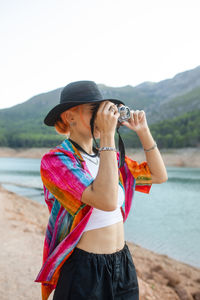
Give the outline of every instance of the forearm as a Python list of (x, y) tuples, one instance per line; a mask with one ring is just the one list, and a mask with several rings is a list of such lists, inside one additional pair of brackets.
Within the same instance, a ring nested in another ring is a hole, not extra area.
[[(118, 169), (117, 156), (115, 151), (101, 151), (100, 154), (100, 163), (98, 173), (93, 183), (93, 190), (96, 194), (101, 196), (103, 201), (103, 198), (111, 208), (115, 208), (117, 206), (118, 194)], [(115, 142), (114, 135), (112, 134), (102, 134), (100, 140), (100, 147), (111, 147), (115, 148)]]
[[(161, 183), (166, 181), (168, 177), (167, 176), (167, 172), (161, 155), (159, 150), (156, 146), (154, 149), (148, 152), (145, 151), (146, 160), (148, 164), (152, 177), (152, 182), (155, 183)], [(143, 148), (145, 149), (149, 149), (153, 146), (155, 141), (154, 140), (149, 129), (149, 128), (144, 129), (137, 133), (140, 140)]]

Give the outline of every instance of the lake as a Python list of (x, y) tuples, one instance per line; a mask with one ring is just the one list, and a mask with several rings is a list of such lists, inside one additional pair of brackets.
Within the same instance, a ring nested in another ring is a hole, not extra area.
[[(150, 194), (145, 194), (136, 192), (128, 219), (125, 223), (125, 239), (146, 248), (161, 254), (165, 254), (171, 257), (194, 266), (200, 267), (200, 173), (200, 168), (191, 168), (169, 167), (167, 169), (169, 178), (167, 182), (162, 184), (154, 184), (151, 189)], [(0, 182), (5, 188), (18, 194), (39, 202), (45, 205), (39, 169), (40, 169), (40, 159), (10, 158), (0, 158)]]

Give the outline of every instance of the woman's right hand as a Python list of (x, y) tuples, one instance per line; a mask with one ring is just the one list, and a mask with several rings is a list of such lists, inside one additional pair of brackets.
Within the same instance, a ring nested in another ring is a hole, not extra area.
[(109, 101), (103, 101), (100, 105), (96, 115), (95, 124), (97, 127), (100, 133), (101, 134), (110, 133), (114, 135), (118, 121), (118, 119), (120, 115), (118, 111), (117, 106), (113, 103)]

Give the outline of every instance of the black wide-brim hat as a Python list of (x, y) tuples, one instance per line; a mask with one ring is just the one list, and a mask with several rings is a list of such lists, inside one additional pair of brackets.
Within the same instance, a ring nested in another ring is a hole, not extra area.
[(70, 83), (69, 84), (65, 86), (61, 92), (60, 99), (60, 103), (50, 110), (46, 117), (45, 116), (44, 123), (48, 126), (54, 126), (56, 122), (59, 118), (61, 113), (65, 111), (70, 108), (74, 107), (81, 104), (92, 103), (106, 101), (110, 101), (114, 103), (115, 104), (121, 104), (125, 105), (121, 100), (104, 98), (99, 89), (96, 83), (92, 81), (78, 81)]

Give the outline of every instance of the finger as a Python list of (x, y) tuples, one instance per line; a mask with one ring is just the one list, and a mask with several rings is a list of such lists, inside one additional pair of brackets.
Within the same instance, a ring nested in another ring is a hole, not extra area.
[(130, 112), (131, 118), (130, 119), (134, 121), (134, 110), (131, 110)]
[(138, 110), (136, 110), (135, 112), (134, 110), (133, 117), (135, 126), (139, 125), (138, 124)]
[(98, 111), (98, 113), (101, 113), (103, 111), (106, 104), (106, 102), (109, 102), (107, 101), (102, 101), (100, 104)]
[(143, 110), (141, 110), (140, 112), (139, 110), (138, 116), (138, 120), (141, 121), (143, 119), (144, 115), (145, 114)]
[(114, 116), (117, 122), (118, 118), (119, 120), (120, 114), (118, 110), (118, 106), (117, 108), (116, 104), (111, 102), (112, 103), (108, 110), (108, 113), (113, 116)]
[(116, 105), (111, 105), (108, 110), (111, 111), (115, 112), (116, 111), (115, 106)]
[(124, 122), (120, 122), (121, 127), (122, 126), (126, 126), (127, 128), (131, 128), (132, 125), (127, 121), (122, 121)]
[(119, 122), (121, 123), (119, 124), (123, 125), (130, 124), (126, 121)]
[(111, 113), (112, 111), (114, 115), (119, 114), (120, 116), (118, 109), (116, 105), (112, 105), (114, 106), (111, 106), (110, 111), (111, 109)]
[(109, 101), (108, 101), (105, 106), (104, 109), (104, 111), (108, 113), (109, 111), (109, 113), (112, 112), (113, 113), (118, 111), (118, 110), (115, 104)]

